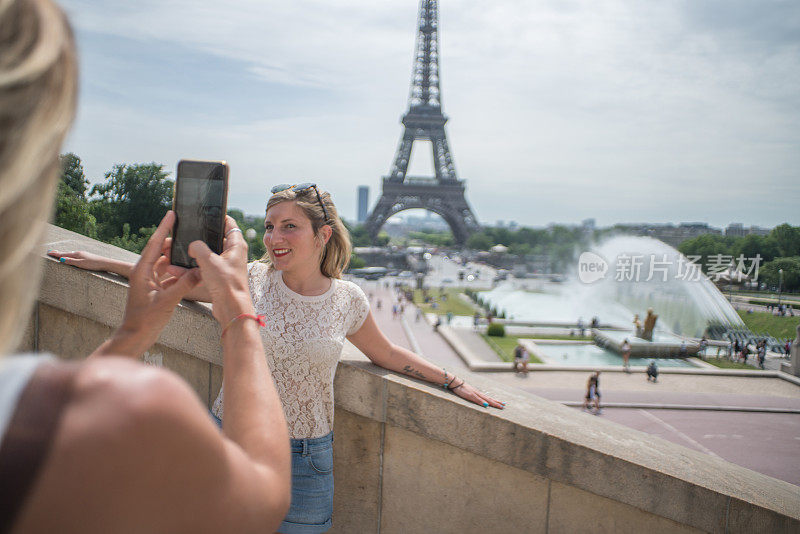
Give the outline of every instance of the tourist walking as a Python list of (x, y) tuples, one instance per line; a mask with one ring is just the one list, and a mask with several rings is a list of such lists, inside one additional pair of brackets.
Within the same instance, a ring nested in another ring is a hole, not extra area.
[[(284, 407), (291, 440), (292, 460), (292, 500), (289, 512), (278, 530), (283, 534), (325, 532), (330, 528), (333, 502), (333, 376), (346, 339), (378, 366), (439, 385), (461, 397), (484, 407), (503, 408), (503, 404), (408, 350), (390, 342), (379, 329), (370, 311), (367, 297), (358, 286), (341, 278), (351, 255), (350, 237), (328, 192), (318, 190), (315, 184), (273, 186), (266, 210), (264, 241), (266, 256), (248, 265), (249, 288), (258, 314), (264, 317), (261, 335), (268, 362)], [(58, 253), (51, 253), (72, 265), (87, 267), (86, 259), (92, 258), (95, 270), (106, 270), (124, 275), (130, 273), (130, 265), (85, 253)], [(221, 390), (211, 412), (224, 422), (224, 394)], [(200, 284), (190, 295), (194, 300), (209, 301), (210, 295), (206, 287)]]
[(628, 339), (625, 339), (621, 347), (622, 356), (623, 360), (623, 365), (625, 372), (630, 372), (629, 361), (631, 353), (632, 348), (630, 343)]
[(652, 381), (653, 383), (657, 382), (658, 373), (659, 373), (655, 360), (651, 360), (646, 370), (647, 378), (647, 382)]
[(759, 367), (763, 370), (764, 368), (766, 353), (766, 340), (761, 340), (757, 347), (757, 351)]
[(594, 408), (594, 414), (597, 415), (601, 412), (600, 401), (601, 395), (599, 389), (599, 379), (600, 371), (596, 371), (591, 374), (587, 382), (587, 388), (585, 398), (584, 397), (583, 409), (591, 411), (592, 407)]
[(741, 358), (742, 362), (746, 364), (750, 351), (749, 346), (747, 342), (744, 342), (741, 351)]
[(699, 346), (699, 351), (698, 351), (701, 357), (701, 359), (705, 359), (707, 346), (708, 346), (708, 342), (706, 336), (704, 335), (700, 341)]
[(521, 372), (524, 374), (528, 374), (528, 369), (527, 365), (529, 360), (529, 354), (525, 348), (521, 344), (517, 344), (514, 350), (514, 369), (517, 373)]

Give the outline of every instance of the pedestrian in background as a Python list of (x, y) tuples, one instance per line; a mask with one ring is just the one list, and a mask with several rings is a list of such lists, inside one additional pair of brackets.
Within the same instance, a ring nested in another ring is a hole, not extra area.
[(650, 380), (654, 383), (657, 382), (658, 372), (659, 372), (655, 360), (651, 360), (648, 366), (646, 371), (648, 383)]
[(764, 369), (765, 360), (766, 352), (766, 340), (761, 340), (758, 345), (757, 349), (759, 368)]
[(514, 350), (514, 368), (515, 372), (521, 372), (527, 374), (528, 370), (527, 365), (529, 358), (529, 354), (525, 348), (521, 344), (517, 344)]
[(621, 347), (621, 349), (623, 360), (623, 365), (625, 372), (630, 373), (629, 361), (631, 353), (632, 348), (630, 343), (628, 339), (625, 339)]
[(594, 409), (594, 414), (597, 415), (601, 413), (600, 400), (601, 395), (599, 391), (599, 379), (600, 371), (595, 371), (589, 378), (587, 382), (587, 390), (582, 409), (591, 411), (592, 406)]

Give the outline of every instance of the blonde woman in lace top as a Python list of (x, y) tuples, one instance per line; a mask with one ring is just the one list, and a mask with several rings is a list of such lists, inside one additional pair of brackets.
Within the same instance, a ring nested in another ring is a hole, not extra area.
[[(369, 309), (368, 299), (358, 286), (340, 278), (350, 259), (351, 246), (349, 237), (328, 192), (319, 191), (313, 183), (293, 186), (276, 186), (267, 204), (264, 241), (268, 253), (262, 260), (249, 265), (250, 289), (257, 313), (265, 316), (265, 326), (260, 329), (268, 363), (282, 402), (291, 440), (292, 456), (292, 501), (290, 510), (278, 532), (325, 532), (331, 525), (333, 494), (332, 434), (334, 409), (333, 378), (346, 338), (373, 362), (381, 367), (446, 387), (461, 397), (484, 407), (503, 408), (502, 404), (408, 350), (392, 343), (379, 329)], [(67, 263), (85, 268), (110, 271), (126, 275), (127, 264), (82, 253), (55, 254)], [(224, 392), (220, 393), (211, 411), (214, 416), (224, 421)], [(206, 301), (210, 297), (201, 285), (191, 293), (191, 299)]]

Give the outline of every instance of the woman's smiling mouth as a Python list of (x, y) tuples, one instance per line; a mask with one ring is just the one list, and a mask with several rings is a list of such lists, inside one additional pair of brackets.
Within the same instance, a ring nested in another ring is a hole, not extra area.
[(290, 249), (282, 248), (280, 249), (275, 249), (274, 248), (273, 253), (275, 257), (282, 257), (286, 255), (290, 252)]

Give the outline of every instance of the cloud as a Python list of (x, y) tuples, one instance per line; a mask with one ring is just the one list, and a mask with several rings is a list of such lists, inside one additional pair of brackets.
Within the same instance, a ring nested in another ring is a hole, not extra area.
[[(722, 226), (733, 220), (754, 224), (800, 223), (792, 199), (800, 198), (800, 8), (791, 2), (773, 2), (766, 6), (743, 1), (655, 3), (579, 0), (538, 2), (449, 0), (440, 4), (443, 107), (457, 172), (468, 181), (468, 197), (481, 220), (514, 219), (531, 226), (595, 217), (601, 225), (632, 219), (619, 207), (658, 221), (704, 220)], [(389, 170), (402, 129), (397, 120), (406, 108), (417, 12), (408, 2), (322, 1), (273, 2), (238, 0), (223, 3), (149, 0), (141, 2), (66, 2), (86, 64), (80, 121), (68, 145), (86, 160), (87, 169), (105, 169), (109, 161), (158, 160), (173, 165), (180, 157), (226, 154), (242, 187), (259, 187), (273, 177), (307, 177), (329, 185), (345, 216), (355, 213), (355, 186), (368, 183), (375, 200), (380, 177)], [(230, 198), (247, 212), (261, 212), (263, 200), (242, 190)], [(186, 80), (216, 80), (188, 89)], [(119, 82), (114, 72), (128, 73), (130, 81)]]

